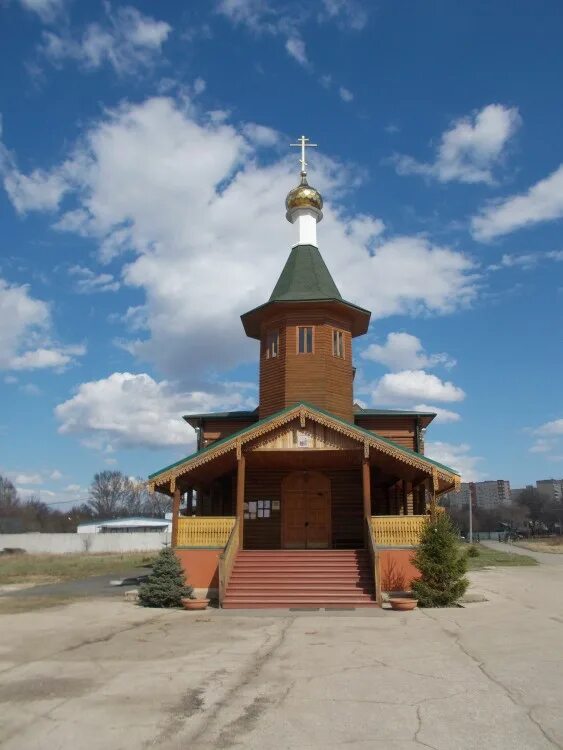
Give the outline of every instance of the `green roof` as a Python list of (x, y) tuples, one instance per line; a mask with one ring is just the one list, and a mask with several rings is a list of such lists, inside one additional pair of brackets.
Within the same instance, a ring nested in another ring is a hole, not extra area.
[(436, 416), (436, 412), (427, 412), (408, 410), (373, 409), (361, 409), (353, 413), (354, 417), (371, 416), (384, 416), (388, 415), (407, 416)]
[(286, 263), (271, 295), (270, 301), (299, 301), (312, 300), (343, 299), (317, 247), (310, 245), (298, 245), (293, 247)]
[(255, 409), (251, 411), (232, 411), (222, 412), (206, 413), (188, 414), (183, 416), (183, 419), (187, 421), (191, 419), (228, 419), (237, 420), (256, 419), (259, 410)]
[(183, 463), (207, 452), (219, 446), (245, 434), (268, 422), (301, 406), (320, 413), (348, 426), (369, 437), (374, 437), (408, 455), (414, 456), (421, 460), (429, 463), (450, 473), (459, 475), (458, 471), (405, 447), (374, 432), (365, 429), (307, 402), (298, 402), (258, 421), (232, 434), (214, 442), (200, 450), (193, 453), (165, 467), (160, 470), (149, 475), (149, 480)]

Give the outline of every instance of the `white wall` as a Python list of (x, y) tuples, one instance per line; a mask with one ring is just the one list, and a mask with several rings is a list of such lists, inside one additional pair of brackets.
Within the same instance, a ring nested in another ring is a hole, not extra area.
[(112, 533), (103, 534), (97, 533), (84, 534), (62, 533), (40, 533), (0, 534), (0, 549), (7, 547), (20, 548), (32, 553), (50, 553), (55, 554), (88, 552), (93, 553), (107, 552), (156, 551), (160, 550), (164, 544), (170, 545), (171, 539), (171, 534), (166, 532)]

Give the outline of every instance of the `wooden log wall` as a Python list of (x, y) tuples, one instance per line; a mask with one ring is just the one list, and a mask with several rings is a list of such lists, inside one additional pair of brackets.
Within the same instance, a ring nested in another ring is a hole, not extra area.
[(243, 420), (221, 419), (205, 420), (202, 426), (203, 440), (203, 447), (206, 447), (216, 441), (229, 436), (253, 424), (258, 420), (257, 415), (255, 419)]
[[(363, 548), (363, 500), (361, 466), (351, 470), (336, 470), (324, 472), (331, 479), (332, 548)], [(244, 519), (244, 548), (249, 549), (278, 549), (281, 544), (281, 529), (282, 509), (281, 482), (287, 471), (262, 471), (249, 469), (247, 473), (245, 493), (245, 501), (272, 500), (280, 500), (280, 511), (272, 512), (270, 518)]]
[[(349, 321), (332, 317), (330, 310), (317, 309), (313, 311), (285, 312), (263, 324), (260, 366), (260, 419), (299, 401), (306, 401), (350, 421), (353, 419), (353, 395), (352, 340)], [(313, 353), (297, 353), (298, 326), (313, 326)], [(279, 330), (279, 357), (266, 358), (266, 346), (268, 331)], [(344, 358), (333, 356), (333, 329), (343, 331)]]
[(363, 417), (357, 413), (356, 423), (361, 427), (393, 441), (399, 445), (417, 451), (416, 430), (416, 423), (415, 418), (410, 417), (381, 417), (375, 416)]

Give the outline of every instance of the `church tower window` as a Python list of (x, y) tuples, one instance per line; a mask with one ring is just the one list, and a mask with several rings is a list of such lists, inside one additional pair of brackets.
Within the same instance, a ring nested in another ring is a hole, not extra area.
[(333, 331), (333, 354), (335, 357), (344, 358), (344, 344), (343, 331), (335, 329)]
[(267, 340), (266, 357), (268, 359), (277, 357), (279, 354), (279, 330), (275, 329), (268, 332), (267, 336)]
[(303, 327), (298, 327), (298, 353), (313, 353), (313, 328), (310, 326), (305, 326)]

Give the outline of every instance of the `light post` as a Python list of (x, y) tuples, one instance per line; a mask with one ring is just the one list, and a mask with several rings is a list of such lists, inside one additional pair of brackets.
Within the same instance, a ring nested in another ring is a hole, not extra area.
[(473, 545), (473, 530), (472, 507), (472, 501), (471, 492), (469, 492), (468, 504), (469, 514), (469, 543)]

